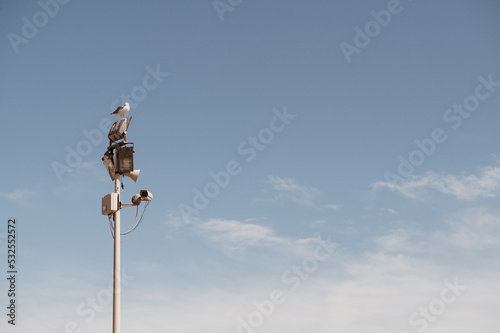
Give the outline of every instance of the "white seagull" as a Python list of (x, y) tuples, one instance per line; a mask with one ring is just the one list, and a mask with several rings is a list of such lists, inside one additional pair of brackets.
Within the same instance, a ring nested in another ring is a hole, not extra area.
[(109, 115), (118, 115), (124, 118), (124, 115), (129, 112), (130, 108), (129, 104), (127, 101), (125, 104), (120, 106), (112, 113)]

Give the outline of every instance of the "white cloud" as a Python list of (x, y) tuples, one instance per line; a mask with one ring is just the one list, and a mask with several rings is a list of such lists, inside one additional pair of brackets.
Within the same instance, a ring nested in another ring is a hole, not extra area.
[[(493, 269), (468, 271), (459, 263), (456, 269), (423, 259), (416, 259), (406, 255), (369, 252), (355, 258), (344, 256), (336, 251), (331, 258), (321, 263), (319, 268), (302, 281), (300, 288), (294, 292), (282, 279), (283, 271), (277, 270), (239, 284), (211, 285), (207, 288), (197, 286), (192, 288), (174, 280), (166, 280), (161, 271), (154, 274), (144, 274), (133, 279), (123, 292), (122, 303), (122, 325), (132, 331), (157, 331), (168, 330), (181, 333), (200, 331), (210, 333), (215, 332), (238, 333), (238, 317), (247, 320), (258, 311), (254, 302), (261, 303), (269, 299), (272, 291), (278, 289), (284, 291), (285, 301), (281, 304), (276, 304), (270, 316), (262, 315), (262, 324), (253, 332), (271, 333), (278, 332), (301, 333), (311, 331), (318, 333), (328, 333), (334, 331), (354, 333), (417, 332), (417, 327), (409, 325), (409, 316), (422, 307), (428, 307), (432, 300), (440, 298), (446, 280), (453, 281), (457, 276), (459, 284), (467, 286), (467, 290), (444, 309), (434, 322), (429, 322), (428, 333), (450, 332), (459, 333), (482, 332), (497, 332), (500, 325), (496, 319), (497, 306), (500, 290), (497, 286), (500, 273)], [(43, 300), (44, 308), (39, 304), (25, 300), (23, 310), (29, 317), (20, 322), (23, 331), (45, 333), (62, 331), (68, 322), (75, 322), (85, 331), (105, 331), (111, 328), (111, 302), (107, 302), (91, 323), (85, 323), (86, 316), (78, 316), (75, 311), (78, 304), (98, 295), (100, 290), (109, 286), (110, 274), (89, 275), (53, 276), (47, 270), (37, 284), (29, 284), (28, 292), (36, 291), (38, 300)], [(252, 225), (238, 221), (213, 219), (202, 223), (211, 236), (219, 232), (225, 235), (219, 241), (234, 242), (252, 239), (261, 244), (286, 241), (276, 235), (272, 228)], [(169, 262), (159, 264), (170, 272), (176, 269)], [(394, 238), (404, 240), (406, 236), (404, 232), (396, 231)], [(305, 256), (285, 265), (301, 265)], [(476, 224), (489, 226), (493, 221), (483, 221)], [(140, 262), (138, 267), (148, 267), (152, 264)], [(227, 272), (220, 271), (220, 278), (225, 280)], [(200, 275), (198, 281), (203, 282), (206, 276)], [(133, 275), (137, 268), (126, 272)], [(73, 291), (75, 285), (84, 287)]]
[[(429, 325), (427, 333), (449, 332), (462, 333), (479, 332), (497, 332), (500, 325), (496, 319), (497, 304), (500, 293), (497, 282), (500, 277), (499, 273), (460, 275), (406, 256), (368, 253), (357, 259), (343, 258), (340, 264), (337, 260), (324, 262), (322, 267), (308, 279), (303, 281), (299, 290), (291, 291), (281, 280), (281, 274), (238, 288), (228, 285), (223, 287), (203, 289), (180, 289), (175, 285), (170, 285), (159, 279), (156, 284), (132, 282), (124, 291), (122, 302), (122, 325), (132, 331), (157, 331), (168, 330), (181, 333), (200, 331), (210, 333), (222, 332), (238, 333), (238, 318), (248, 321), (249, 316), (258, 317), (255, 302), (260, 304), (269, 299), (272, 290), (279, 289), (284, 292), (284, 303), (275, 305), (269, 316), (262, 315), (261, 325), (252, 331), (266, 333), (282, 332), (297, 333), (312, 331), (316, 333), (328, 333), (334, 331), (356, 333), (416, 332), (418, 327), (409, 325), (409, 316), (422, 307), (429, 307), (430, 302), (440, 298), (445, 287), (445, 280), (454, 281), (456, 277), (459, 284), (467, 286), (465, 291), (444, 309)], [(71, 313), (79, 302), (85, 302), (87, 297), (94, 297), (99, 289), (87, 291), (87, 295), (78, 297), (77, 302), (68, 301), (71, 287), (64, 285), (66, 296), (62, 290), (56, 301), (53, 296), (46, 298), (45, 307), (59, 311), (45, 311), (33, 305), (23, 311), (33, 316), (22, 322), (24, 330), (45, 333), (62, 331), (67, 321), (75, 321), (83, 328), (95, 331), (107, 331), (111, 324), (111, 304), (107, 304), (90, 325), (83, 323), (83, 318)], [(340, 267), (342, 268), (341, 275), (332, 271)]]
[(276, 237), (273, 230), (268, 227), (255, 224), (245, 223), (235, 220), (211, 219), (205, 222), (201, 222), (198, 226), (199, 230), (212, 241), (225, 244), (225, 245), (234, 250), (242, 250), (250, 246), (257, 247), (269, 247), (276, 244), (280, 245), (286, 241), (282, 238)]
[(168, 213), (167, 216), (167, 220), (164, 222), (167, 228), (167, 232), (166, 237), (168, 239), (173, 239), (176, 234), (178, 233), (181, 228), (194, 224), (200, 223), (201, 219), (197, 217), (189, 216), (183, 216), (177, 213)]
[(379, 244), (380, 248), (384, 250), (389, 252), (398, 251), (407, 251), (411, 249), (409, 246), (410, 244), (409, 240), (410, 236), (410, 231), (403, 229), (399, 229), (397, 230), (392, 230), (386, 234), (379, 237), (375, 238), (375, 242)]
[(433, 190), (445, 194), (453, 195), (457, 200), (472, 201), (480, 198), (489, 197), (496, 197), (500, 186), (500, 167), (494, 167), (490, 166), (481, 169), (477, 175), (473, 174), (468, 175), (464, 174), (452, 175), (443, 173), (439, 174), (432, 172), (428, 172), (421, 176), (411, 176), (404, 182), (399, 184), (388, 182), (378, 182), (373, 185), (373, 189), (387, 188), (397, 191), (406, 196), (413, 199), (423, 199), (429, 197), (429, 190)]
[(415, 226), (411, 228), (401, 228), (389, 231), (385, 234), (374, 238), (375, 243), (378, 244), (380, 250), (391, 253), (432, 254), (435, 258), (447, 256), (451, 253), (456, 255), (460, 250), (464, 251), (469, 255), (475, 255), (472, 251), (497, 248), (500, 249), (500, 216), (494, 214), (483, 208), (466, 208), (448, 215), (442, 218), (442, 222), (438, 223), (439, 227), (426, 231), (423, 228), (419, 229)]
[(453, 247), (471, 250), (476, 250), (500, 246), (500, 216), (491, 213), (484, 209), (478, 208), (464, 210), (459, 214), (455, 214), (448, 222), (450, 229), (449, 231), (438, 231), (433, 234), (436, 241), (443, 242)]
[(380, 214), (383, 216), (392, 216), (400, 214), (394, 209), (392, 208), (381, 208), (380, 210)]
[[(244, 221), (218, 218), (213, 218), (206, 220), (196, 217), (192, 217), (187, 220), (176, 214), (167, 214), (167, 219), (165, 222), (167, 229), (166, 239), (173, 239), (176, 234), (179, 233), (181, 228), (186, 227), (187, 232), (195, 233), (219, 247), (229, 255), (237, 255), (247, 250), (256, 249), (261, 249), (289, 254), (295, 256), (302, 256), (310, 252), (311, 248), (315, 246), (320, 235), (316, 233), (310, 237), (306, 238), (290, 238), (278, 235), (271, 226), (263, 225), (262, 222), (268, 219), (264, 217), (256, 219), (251, 218)], [(325, 224), (325, 220), (318, 220), (309, 225), (319, 227)]]
[(271, 184), (272, 188), (277, 194), (273, 198), (267, 199), (259, 199), (256, 201), (264, 201), (289, 200), (298, 204), (301, 205), (314, 207), (314, 200), (319, 196), (320, 192), (319, 190), (313, 187), (308, 186), (300, 185), (294, 180), (290, 178), (283, 178), (276, 176), (268, 176), (267, 182)]
[(276, 235), (275, 231), (271, 227), (251, 223), (247, 223), (235, 220), (215, 219), (211, 219), (207, 221), (200, 221), (195, 226), (195, 230), (205, 238), (219, 246), (230, 255), (242, 252), (249, 249), (257, 249), (257, 248), (289, 254), (299, 257), (310, 255), (311, 251), (317, 244), (318, 236), (306, 238), (289, 238)]
[(308, 226), (313, 228), (317, 228), (325, 226), (327, 222), (326, 220), (316, 220), (307, 223)]
[(107, 182), (111, 181), (111, 179), (103, 164), (96, 162), (91, 162), (85, 161), (87, 162), (83, 162), (76, 167), (72, 169), (71, 176), (71, 178), (75, 178), (90, 177), (94, 179), (97, 179), (102, 182), (106, 181)]
[[(450, 304), (446, 304), (442, 313), (433, 317), (433, 321), (428, 322), (428, 332), (437, 332), (450, 331), (464, 333), (472, 331), (485, 331), (492, 332), (499, 327), (492, 317), (495, 310), (494, 302), (499, 295), (498, 289), (494, 287), (495, 274), (490, 276), (460, 276), (423, 262), (405, 256), (368, 253), (364, 259), (347, 265), (347, 270), (352, 274), (352, 278), (329, 286), (324, 303), (332, 318), (330, 324), (340, 332), (416, 332), (421, 326), (411, 326), (409, 316), (423, 308), (427, 308), (433, 300), (439, 299), (446, 286), (445, 280), (453, 282), (457, 279), (459, 285), (468, 287), (465, 291)], [(481, 330), (474, 329), (474, 321), (469, 318), (481, 318)]]
[(17, 190), (10, 192), (1, 194), (1, 196), (20, 204), (26, 204), (28, 199), (34, 196), (35, 192), (28, 190)]
[(322, 207), (336, 211), (340, 210), (343, 206), (344, 205), (336, 204), (327, 204)]

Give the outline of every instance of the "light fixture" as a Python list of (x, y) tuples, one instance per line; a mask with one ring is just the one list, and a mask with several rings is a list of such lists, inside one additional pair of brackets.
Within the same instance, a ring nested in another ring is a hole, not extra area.
[(107, 151), (102, 159), (103, 163), (105, 166), (112, 180), (114, 180), (115, 179), (116, 167), (115, 168), (116, 162), (115, 163), (116, 157), (117, 156), (110, 151)]
[(134, 167), (133, 160), (134, 148), (132, 143), (132, 146), (123, 145), (117, 148), (116, 151), (116, 161), (117, 159), (116, 168), (116, 172), (122, 174), (126, 173), (130, 173), (134, 171)]
[(132, 117), (128, 117), (121, 119), (113, 124), (109, 132), (108, 137), (110, 141), (110, 145), (112, 143), (123, 139), (125, 143), (126, 141), (126, 136), (129, 125), (131, 121)]

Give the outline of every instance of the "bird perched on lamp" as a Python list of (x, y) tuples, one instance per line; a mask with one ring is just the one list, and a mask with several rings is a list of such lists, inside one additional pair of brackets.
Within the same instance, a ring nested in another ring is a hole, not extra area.
[(118, 115), (124, 118), (124, 115), (129, 112), (130, 108), (129, 104), (127, 101), (125, 104), (120, 106), (112, 113), (109, 115)]

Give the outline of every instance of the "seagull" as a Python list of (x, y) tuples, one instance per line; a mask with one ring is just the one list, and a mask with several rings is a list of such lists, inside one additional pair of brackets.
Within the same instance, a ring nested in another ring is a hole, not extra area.
[(124, 117), (124, 115), (129, 112), (130, 108), (129, 104), (127, 101), (125, 104), (120, 106), (112, 113), (109, 115), (120, 115), (123, 119)]

